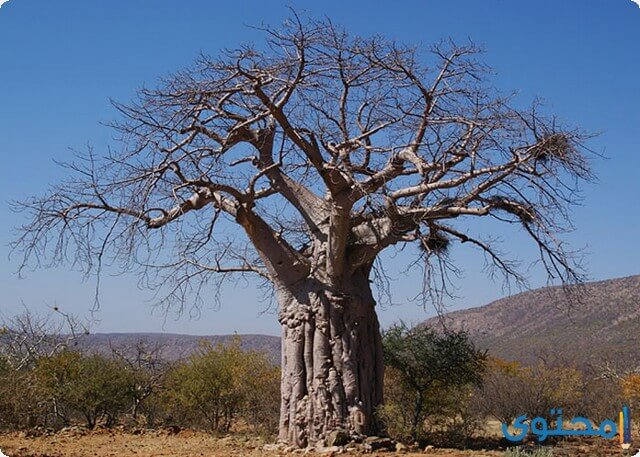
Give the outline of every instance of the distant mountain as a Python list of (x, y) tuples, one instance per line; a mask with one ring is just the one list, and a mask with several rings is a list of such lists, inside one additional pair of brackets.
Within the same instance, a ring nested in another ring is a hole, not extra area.
[[(484, 306), (447, 313), (443, 317), (426, 320), (426, 325), (466, 330), (476, 344), (494, 356), (531, 364), (541, 357), (559, 362), (566, 362), (584, 365), (608, 360), (617, 364), (640, 363), (640, 275), (623, 278), (589, 283), (584, 286), (582, 303), (568, 304), (564, 291), (559, 287), (542, 288), (503, 298)], [(79, 345), (90, 352), (109, 353), (112, 346), (120, 348), (133, 348), (138, 341), (143, 341), (149, 345), (160, 345), (163, 349), (162, 355), (169, 360), (179, 360), (194, 352), (203, 341), (227, 344), (235, 335), (209, 336), (197, 336), (157, 333), (100, 333), (83, 336)], [(280, 337), (264, 335), (238, 335), (241, 339), (243, 348), (266, 351), (275, 363), (280, 363)]]
[(530, 363), (540, 358), (553, 359), (557, 362), (575, 363), (579, 365), (596, 364), (606, 360), (623, 365), (629, 363), (640, 364), (640, 275), (589, 283), (584, 286), (584, 294), (581, 303), (569, 303), (562, 288), (552, 287), (538, 289), (503, 298), (484, 306), (447, 313), (441, 318), (431, 318), (424, 323), (437, 328), (444, 326), (451, 329), (467, 331), (475, 343), (496, 357)]
[(187, 357), (198, 349), (205, 342), (213, 344), (229, 344), (235, 337), (240, 337), (242, 349), (263, 351), (268, 354), (274, 363), (280, 363), (280, 338), (275, 336), (250, 334), (240, 335), (199, 336), (163, 333), (97, 333), (83, 336), (78, 343), (81, 349), (91, 353), (110, 354), (113, 348), (131, 352), (140, 341), (150, 348), (158, 347), (161, 351), (161, 356), (167, 360), (174, 361)]

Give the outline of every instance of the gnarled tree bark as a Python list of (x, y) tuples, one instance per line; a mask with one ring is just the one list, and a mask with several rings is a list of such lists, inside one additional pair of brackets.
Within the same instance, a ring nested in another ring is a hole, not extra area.
[(322, 442), (331, 430), (342, 429), (353, 435), (374, 434), (380, 430), (375, 414), (376, 409), (383, 401), (382, 387), (383, 371), (380, 329), (375, 309), (375, 303), (369, 286), (368, 271), (358, 271), (349, 278), (345, 278), (344, 286), (336, 290), (331, 290), (317, 280), (307, 280), (279, 291), (280, 319), (282, 326), (282, 399), (279, 437), (281, 441), (303, 447), (309, 444)]

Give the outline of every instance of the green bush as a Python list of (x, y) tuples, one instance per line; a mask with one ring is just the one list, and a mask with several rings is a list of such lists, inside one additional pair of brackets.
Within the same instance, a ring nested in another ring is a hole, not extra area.
[(277, 431), (280, 399), (279, 391), (280, 371), (263, 352), (242, 350), (239, 338), (226, 346), (205, 345), (185, 362), (176, 364), (172, 367), (159, 356), (159, 351), (139, 345), (133, 349), (114, 350), (110, 356), (88, 355), (63, 349), (51, 355), (39, 355), (21, 369), (0, 356), (0, 429), (14, 430), (38, 426), (57, 428), (82, 422), (87, 426), (124, 424), (152, 426), (162, 422), (226, 433), (233, 425), (255, 432), (268, 435)]
[(167, 375), (164, 395), (166, 408), (169, 413), (169, 420), (183, 425), (202, 428), (215, 432), (227, 432), (236, 422), (243, 422), (255, 430), (271, 432), (277, 423), (279, 399), (279, 370), (271, 364), (265, 354), (254, 351), (243, 351), (240, 347), (240, 340), (238, 339), (231, 344), (214, 346), (206, 345), (197, 353), (191, 356), (187, 362), (175, 366)]
[(457, 438), (469, 436), (476, 422), (469, 412), (470, 387), (481, 384), (486, 356), (484, 352), (477, 350), (464, 332), (451, 332), (439, 333), (427, 327), (408, 328), (404, 323), (392, 327), (383, 334), (384, 356), (387, 368), (385, 378), (385, 404), (379, 409), (378, 414), (391, 437), (402, 442), (424, 441), (428, 434), (457, 434)]
[(47, 413), (46, 404), (35, 379), (33, 371), (25, 369), (18, 370), (14, 368), (4, 360), (0, 360), (0, 429), (15, 430), (29, 428), (38, 425), (47, 425)]
[(123, 365), (115, 360), (97, 355), (85, 356), (77, 352), (65, 351), (50, 357), (39, 359), (35, 369), (36, 378), (43, 395), (48, 401), (55, 416), (65, 425), (69, 424), (73, 419), (81, 417), (88, 428), (93, 428), (100, 420), (108, 427), (115, 424), (119, 416), (130, 408), (131, 398), (128, 388), (130, 384), (129, 374)]
[(385, 369), (384, 384), (384, 391), (385, 403), (377, 409), (377, 415), (384, 424), (386, 432), (389, 436), (400, 442), (411, 442), (413, 429), (414, 415), (413, 411), (415, 399), (414, 393), (402, 381), (401, 373), (393, 368), (388, 367)]

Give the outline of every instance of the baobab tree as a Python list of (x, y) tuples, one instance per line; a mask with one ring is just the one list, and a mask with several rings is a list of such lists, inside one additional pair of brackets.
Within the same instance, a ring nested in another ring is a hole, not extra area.
[(238, 274), (256, 274), (273, 285), (282, 331), (282, 364), (280, 440), (298, 447), (321, 443), (331, 430), (343, 429), (353, 434), (374, 434), (379, 426), (374, 413), (382, 398), (383, 367), (380, 332), (371, 285), (376, 259), (386, 247), (418, 243), (424, 265), (441, 265), (452, 242), (474, 246), (506, 278), (523, 279), (515, 263), (469, 229), (478, 218), (491, 218), (521, 227), (538, 248), (539, 259), (553, 279), (566, 283), (580, 281), (580, 271), (558, 235), (569, 224), (568, 213), (579, 181), (590, 177), (584, 134), (539, 113), (539, 106), (518, 110), (511, 99), (492, 88), (476, 47), (446, 42), (424, 51), (380, 38), (355, 38), (328, 21), (299, 20), (296, 16), (280, 28), (263, 28), (266, 43), (222, 52), (218, 59), (202, 55), (191, 67), (166, 78), (153, 89), (142, 89), (132, 103), (115, 103), (122, 116), (113, 126), (118, 133), (118, 146), (101, 155), (87, 149), (70, 168), (72, 177), (46, 194), (15, 205), (30, 215), (15, 244), (27, 264), (66, 261), (99, 271), (104, 261), (122, 261), (123, 267), (137, 269), (146, 284), (167, 286), (161, 304), (198, 302), (216, 294), (218, 280)]

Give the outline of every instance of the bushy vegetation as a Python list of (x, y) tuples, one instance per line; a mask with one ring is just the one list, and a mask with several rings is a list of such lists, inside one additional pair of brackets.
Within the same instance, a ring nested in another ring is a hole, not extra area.
[(616, 418), (623, 405), (633, 404), (633, 392), (624, 390), (626, 380), (610, 379), (605, 378), (596, 373), (588, 374), (575, 367), (564, 365), (549, 365), (541, 362), (534, 366), (523, 366), (519, 363), (493, 359), (489, 363), (482, 388), (474, 397), (475, 409), (486, 417), (492, 417), (504, 423), (509, 423), (517, 417), (523, 414), (533, 417), (543, 417), (550, 421), (555, 419), (550, 413), (551, 409), (562, 408), (564, 417), (579, 416), (587, 417), (597, 422), (607, 419)]
[(385, 383), (385, 405), (380, 408), (378, 413), (391, 437), (402, 442), (423, 442), (427, 436), (439, 433), (454, 435), (459, 439), (467, 438), (475, 426), (475, 417), (468, 413), (474, 387), (481, 386), (486, 357), (485, 353), (476, 349), (464, 332), (453, 332), (439, 333), (429, 328), (421, 326), (410, 328), (403, 324), (393, 325), (383, 336), (384, 354), (387, 369)]
[(624, 398), (628, 400), (628, 406), (630, 406), (632, 410), (637, 411), (640, 407), (640, 374), (635, 373), (624, 376), (621, 381), (622, 391)]
[(164, 392), (165, 404), (172, 416), (172, 420), (178, 423), (207, 429), (216, 432), (227, 432), (239, 418), (255, 431), (263, 432), (276, 430), (279, 402), (279, 370), (269, 362), (264, 354), (253, 351), (242, 351), (238, 340), (231, 345), (213, 347), (206, 345), (197, 353), (191, 356), (187, 362), (178, 365), (168, 372)]
[[(492, 419), (509, 424), (521, 414), (531, 417), (543, 417), (552, 423), (557, 418), (550, 411), (562, 407), (564, 417), (584, 416), (598, 422), (607, 419), (616, 419), (623, 405), (630, 406), (632, 412), (640, 409), (640, 377), (635, 373), (611, 377), (593, 367), (589, 372), (567, 364), (555, 364), (542, 361), (532, 366), (487, 357), (475, 348), (464, 333), (438, 333), (424, 327), (409, 328), (403, 325), (393, 326), (384, 336), (385, 356), (387, 367), (385, 377), (385, 405), (378, 411), (388, 433), (394, 439), (409, 444), (417, 442), (422, 445), (426, 442), (460, 446), (466, 446), (473, 438), (483, 434), (488, 420)], [(517, 449), (509, 451), (517, 455), (550, 455), (547, 450)]]
[(87, 427), (94, 428), (100, 419), (107, 427), (115, 424), (118, 418), (130, 408), (131, 402), (130, 379), (131, 373), (118, 361), (98, 355), (85, 356), (80, 353), (66, 350), (58, 354), (39, 360), (34, 370), (34, 380), (44, 403), (50, 405), (50, 410), (64, 425), (68, 425), (74, 417), (81, 416)]
[(509, 423), (518, 416), (526, 413), (530, 417), (547, 417), (552, 409), (562, 407), (566, 414), (575, 413), (579, 407), (584, 385), (582, 373), (573, 367), (550, 367), (543, 363), (530, 367), (526, 367), (514, 362), (508, 362), (494, 359), (490, 361), (488, 372), (484, 379), (484, 385), (476, 399), (478, 406), (487, 416), (491, 416), (502, 422)]
[(137, 426), (153, 425), (180, 426), (225, 433), (237, 425), (264, 434), (274, 433), (277, 427), (279, 400), (279, 369), (261, 352), (241, 350), (239, 339), (227, 346), (203, 345), (200, 351), (184, 361), (172, 364), (162, 363), (154, 356), (139, 350), (132, 356), (116, 351), (110, 355), (86, 354), (63, 347), (49, 355), (40, 355), (27, 364), (16, 367), (4, 359), (0, 359), (0, 427), (6, 429), (23, 429), (36, 427), (57, 428), (80, 423), (91, 429), (98, 425), (110, 427), (120, 422)]
[[(162, 348), (149, 346), (141, 341), (132, 348), (111, 348), (111, 353), (101, 354), (83, 354), (72, 340), (5, 331), (0, 337), (0, 429), (57, 428), (78, 424), (88, 427), (123, 425), (135, 427), (176, 426), (220, 433), (243, 430), (270, 436), (277, 430), (280, 398), (280, 370), (264, 352), (242, 350), (240, 338), (227, 345), (203, 344), (197, 352), (179, 362), (169, 363), (162, 356)], [(598, 422), (616, 417), (622, 405), (628, 405), (634, 413), (640, 410), (640, 377), (636, 371), (587, 373), (569, 365), (552, 365), (541, 362), (533, 367), (489, 358), (475, 347), (464, 332), (437, 332), (425, 327), (409, 327), (399, 323), (383, 334), (385, 363), (385, 404), (377, 412), (390, 437), (406, 444), (443, 444), (465, 446), (480, 435), (489, 418), (508, 423), (520, 415), (549, 417), (551, 409), (562, 408), (565, 416), (584, 416)], [(507, 456), (547, 456), (546, 450), (512, 448)], [(24, 328), (34, 329), (33, 321), (28, 321)], [(41, 332), (50, 332), (50, 327), (42, 326)]]
[(11, 366), (5, 359), (0, 359), (0, 428), (9, 429), (21, 429), (33, 427), (42, 423), (42, 420), (45, 416), (45, 408), (43, 404), (42, 397), (33, 380), (33, 373), (26, 370), (15, 370)]

